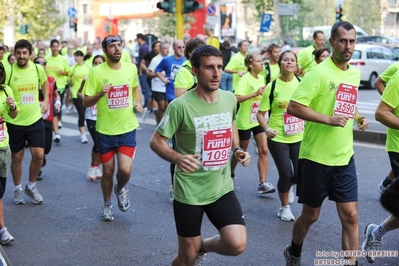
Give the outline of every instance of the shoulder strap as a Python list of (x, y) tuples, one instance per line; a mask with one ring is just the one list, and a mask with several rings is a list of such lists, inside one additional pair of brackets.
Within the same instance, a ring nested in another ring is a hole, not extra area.
[(271, 116), (272, 104), (272, 103), (274, 99), (274, 93), (276, 84), (276, 80), (275, 80), (272, 82), (271, 89), (269, 96), (269, 105), (270, 107), (268, 112), (269, 116), (269, 120)]
[(13, 72), (13, 66), (14, 64), (11, 65), (11, 70), (9, 79), (7, 85), (10, 86), (10, 83)]
[(266, 69), (265, 84), (266, 85), (270, 82), (271, 78), (271, 75), (270, 66), (268, 62), (264, 62), (266, 63), (264, 64)]

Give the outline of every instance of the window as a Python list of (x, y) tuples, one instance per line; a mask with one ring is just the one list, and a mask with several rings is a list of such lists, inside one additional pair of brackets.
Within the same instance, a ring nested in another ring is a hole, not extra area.
[(384, 59), (384, 57), (381, 49), (379, 48), (372, 48), (371, 51), (372, 57), (370, 58), (377, 59)]
[(384, 59), (391, 60), (395, 60), (396, 58), (396, 56), (390, 51), (386, 49), (381, 50), (383, 51), (383, 53)]
[(83, 14), (87, 14), (88, 10), (88, 5), (87, 4), (83, 4)]
[(355, 49), (353, 53), (351, 59), (361, 59), (361, 55), (362, 55), (361, 51), (357, 50), (356, 51)]

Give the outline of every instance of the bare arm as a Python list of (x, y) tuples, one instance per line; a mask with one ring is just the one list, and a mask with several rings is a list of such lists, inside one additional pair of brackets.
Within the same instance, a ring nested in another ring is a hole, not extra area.
[(380, 94), (381, 96), (382, 94), (385, 89), (385, 82), (381, 79), (380, 75), (374, 82), (374, 84), (377, 90)]
[(83, 106), (86, 108), (94, 105), (106, 94), (107, 94), (111, 86), (111, 84), (104, 84), (104, 85), (101, 91), (92, 96), (84, 95), (83, 100)]
[(264, 91), (266, 86), (264, 86), (260, 88), (255, 92), (247, 95), (236, 95), (237, 101), (239, 103), (240, 103), (253, 98), (263, 94)]
[(41, 107), (43, 115), (45, 113), (46, 113), (49, 107), (49, 85), (47, 79), (42, 85), (41, 87), (44, 99)]
[(163, 72), (155, 72), (156, 75), (165, 85), (169, 83), (169, 80), (165, 78), (163, 74), (161, 73)]
[(377, 108), (375, 115), (376, 120), (388, 127), (394, 129), (399, 130), (399, 118), (393, 114), (393, 108), (387, 104), (383, 101), (380, 101), (379, 105)]
[(134, 108), (140, 113), (142, 113), (143, 112), (143, 108), (141, 104), (142, 100), (142, 94), (140, 89), (137, 85), (133, 90), (134, 91), (134, 95), (133, 100), (134, 98)]
[(156, 78), (157, 76), (153, 71), (149, 70), (148, 69), (147, 76), (149, 78)]
[(233, 140), (232, 145), (233, 155), (237, 161), (241, 163), (244, 167), (248, 166), (250, 162), (250, 154), (242, 149), (237, 150), (235, 149), (240, 148), (239, 141), (239, 137), (237, 128), (235, 122), (233, 122), (232, 129), (233, 136)]
[(185, 93), (187, 92), (187, 88), (175, 88), (174, 92), (175, 96), (175, 98), (177, 98), (181, 96)]
[(143, 59), (142, 60), (139, 67), (139, 74), (141, 75), (143, 74), (143, 70), (146, 72), (144, 73), (148, 73), (148, 69), (146, 65), (146, 61), (147, 60)]

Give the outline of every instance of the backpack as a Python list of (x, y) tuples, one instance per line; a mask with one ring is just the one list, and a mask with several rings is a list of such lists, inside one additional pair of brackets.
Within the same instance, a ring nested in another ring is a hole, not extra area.
[[(188, 70), (195, 80), (196, 80), (196, 78), (193, 73), (191, 67), (186, 64), (187, 65), (182, 66)], [(197, 84), (198, 83), (194, 82), (193, 86), (187, 89), (187, 91), (188, 91), (195, 88), (197, 85)], [(175, 75), (174, 79), (175, 79), (177, 75)]]
[[(274, 99), (274, 93), (276, 84), (276, 80), (275, 79), (272, 83), (271, 87), (271, 91), (269, 95), (269, 102), (270, 108), (268, 112), (269, 118), (270, 120), (271, 115), (271, 111), (272, 103)], [(301, 80), (298, 76), (294, 75), (296, 79), (297, 79), (299, 83)]]

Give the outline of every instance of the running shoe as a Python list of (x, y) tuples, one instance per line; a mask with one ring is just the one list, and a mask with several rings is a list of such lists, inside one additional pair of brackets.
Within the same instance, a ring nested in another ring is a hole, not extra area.
[(284, 251), (284, 255), (286, 262), (286, 266), (300, 266), (301, 264), (300, 259), (301, 261), (301, 257), (297, 258), (291, 255), (289, 249), (290, 251), (290, 245), (287, 245)]
[(278, 213), (277, 211), (277, 216), (283, 221), (295, 221), (295, 217), (292, 213), (289, 205), (285, 206), (280, 207)]
[(101, 179), (102, 175), (102, 173), (101, 166), (96, 166), (95, 169), (95, 176), (97, 179)]
[(146, 120), (149, 113), (149, 111), (147, 107), (146, 106), (143, 110), (142, 116), (142, 120), (145, 121)]
[(38, 179), (39, 181), (43, 179), (42, 176), (42, 171), (40, 171), (37, 177), (37, 181)]
[(9, 233), (6, 227), (3, 227), (0, 231), (0, 241), (2, 245), (6, 245), (13, 241), (14, 241), (14, 237)]
[(61, 121), (58, 121), (58, 128), (61, 129), (62, 127), (63, 126)]
[(275, 189), (271, 183), (264, 181), (266, 182), (261, 183), (258, 187), (257, 192), (258, 194), (262, 194), (271, 193), (275, 192)]
[(114, 189), (114, 191), (118, 201), (118, 206), (120, 210), (124, 212), (128, 210), (130, 206), (130, 203), (127, 192), (129, 192), (123, 188), (119, 194), (117, 191), (117, 184), (115, 184)]
[(102, 206), (102, 213), (101, 220), (106, 221), (113, 221), (114, 219), (112, 212), (112, 210), (113, 206), (111, 205), (107, 205), (104, 204), (103, 208)]
[(376, 238), (373, 233), (374, 229), (375, 229), (379, 226), (371, 223), (366, 226), (364, 236), (365, 234), (365, 239), (361, 246), (362, 251), (366, 251), (367, 252), (366, 259), (367, 259), (369, 263), (373, 263), (375, 261), (376, 257), (372, 256), (369, 256), (369, 251), (376, 251), (381, 244), (382, 242), (382, 238)]
[(34, 204), (38, 204), (42, 203), (43, 199), (41, 195), (39, 193), (36, 187), (35, 186), (31, 188), (30, 190), (26, 184), (25, 190), (25, 194), (31, 198)]
[(289, 191), (288, 198), (288, 202), (289, 204), (293, 204), (295, 200), (295, 195), (293, 190), (293, 186), (292, 185)]
[(86, 134), (82, 134), (81, 137), (81, 143), (85, 144), (88, 143), (88, 138), (87, 140)]
[(47, 160), (45, 155), (44, 154), (42, 166), (43, 168), (46, 164)]
[(24, 204), (25, 202), (22, 196), (22, 189), (16, 189), (14, 192), (14, 200), (13, 198), (14, 204), (18, 205), (20, 204)]
[(380, 184), (379, 184), (377, 188), (380, 193), (382, 193), (387, 189), (389, 185), (388, 186), (384, 186), (383, 182), (385, 181), (383, 179)]
[(96, 167), (90, 166), (87, 173), (87, 178), (91, 181), (97, 180), (96, 179)]
[(202, 252), (200, 252), (197, 256), (193, 264), (193, 266), (200, 266), (202, 265), (202, 261), (205, 259), (206, 253)]
[(172, 205), (173, 204), (174, 198), (173, 186), (172, 184), (169, 190), (169, 201)]
[(61, 136), (59, 134), (55, 134), (54, 138), (54, 142), (56, 143), (60, 143), (61, 141)]

